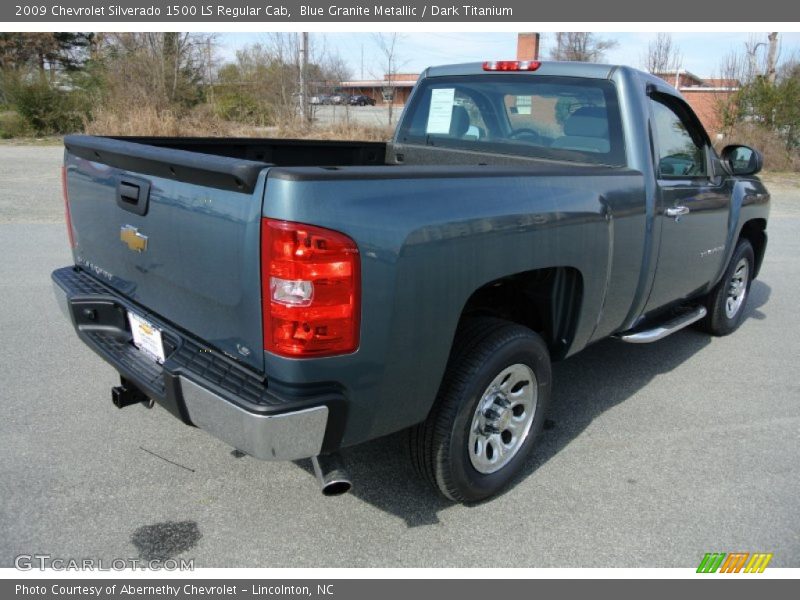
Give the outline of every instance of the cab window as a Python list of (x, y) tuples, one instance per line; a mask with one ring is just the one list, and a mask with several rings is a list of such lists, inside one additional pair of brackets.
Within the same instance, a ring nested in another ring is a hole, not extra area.
[(427, 78), (420, 83), (407, 107), (398, 132), (399, 142), (487, 153), (493, 153), (619, 166), (626, 164), (620, 114), (614, 84), (608, 80), (521, 74), (489, 74)]
[(703, 138), (686, 115), (681, 114), (680, 107), (659, 99), (651, 98), (651, 107), (657, 154), (657, 163), (659, 176), (664, 178), (677, 177), (702, 177), (707, 175), (706, 147)]

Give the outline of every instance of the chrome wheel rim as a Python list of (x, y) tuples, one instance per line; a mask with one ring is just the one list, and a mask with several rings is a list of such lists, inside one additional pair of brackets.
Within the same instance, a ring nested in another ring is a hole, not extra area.
[(746, 258), (742, 258), (737, 264), (728, 286), (728, 293), (726, 298), (725, 307), (726, 316), (730, 319), (736, 316), (744, 302), (747, 292), (747, 286), (749, 278), (749, 264)]
[(500, 470), (514, 458), (529, 435), (536, 411), (538, 391), (537, 381), (532, 369), (526, 365), (519, 363), (505, 368), (496, 376), (483, 393), (476, 407), (471, 424), (468, 442), (470, 460), (473, 467), (480, 473), (489, 474)]

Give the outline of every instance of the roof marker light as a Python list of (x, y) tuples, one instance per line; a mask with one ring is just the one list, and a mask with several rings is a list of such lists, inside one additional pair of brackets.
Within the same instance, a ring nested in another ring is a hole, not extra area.
[(541, 65), (541, 61), (487, 61), (483, 63), (483, 71), (536, 71)]

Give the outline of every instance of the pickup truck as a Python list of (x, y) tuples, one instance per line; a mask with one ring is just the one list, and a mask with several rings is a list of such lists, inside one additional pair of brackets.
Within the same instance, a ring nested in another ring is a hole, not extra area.
[(429, 68), (421, 75), (390, 143), (258, 139), (65, 137), (64, 171), (66, 222), (75, 263), (52, 272), (57, 299), (81, 339), (119, 372), (122, 382), (111, 391), (116, 406), (159, 404), (183, 422), (200, 428), (246, 454), (265, 460), (311, 459), (326, 494), (342, 493), (351, 485), (339, 450), (407, 429), (413, 465), (448, 499), (468, 503), (486, 499), (502, 490), (522, 468), (541, 431), (552, 393), (551, 362), (569, 357), (594, 342), (613, 336), (623, 343), (652, 343), (692, 323), (713, 335), (726, 335), (740, 326), (752, 278), (757, 276), (765, 253), (769, 195), (757, 176), (762, 155), (747, 146), (729, 146), (717, 154), (697, 117), (677, 91), (658, 78), (628, 67), (573, 63), (501, 61)]

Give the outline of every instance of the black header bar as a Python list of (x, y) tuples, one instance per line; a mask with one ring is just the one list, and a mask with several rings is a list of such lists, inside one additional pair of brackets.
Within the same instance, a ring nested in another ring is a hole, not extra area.
[(252, 22), (265, 23), (310, 22), (487, 22), (687, 22), (773, 22), (788, 23), (800, 21), (800, 3), (783, 0), (761, 0), (756, 4), (742, 0), (705, 0), (671, 0), (665, 3), (654, 3), (637, 0), (574, 0), (570, 2), (545, 2), (533, 0), (461, 0), (434, 2), (427, 0), (370, 1), (366, 0), (54, 0), (11, 0), (0, 5), (0, 20), (7, 23), (82, 22), (121, 22), (128, 23), (169, 22)]

